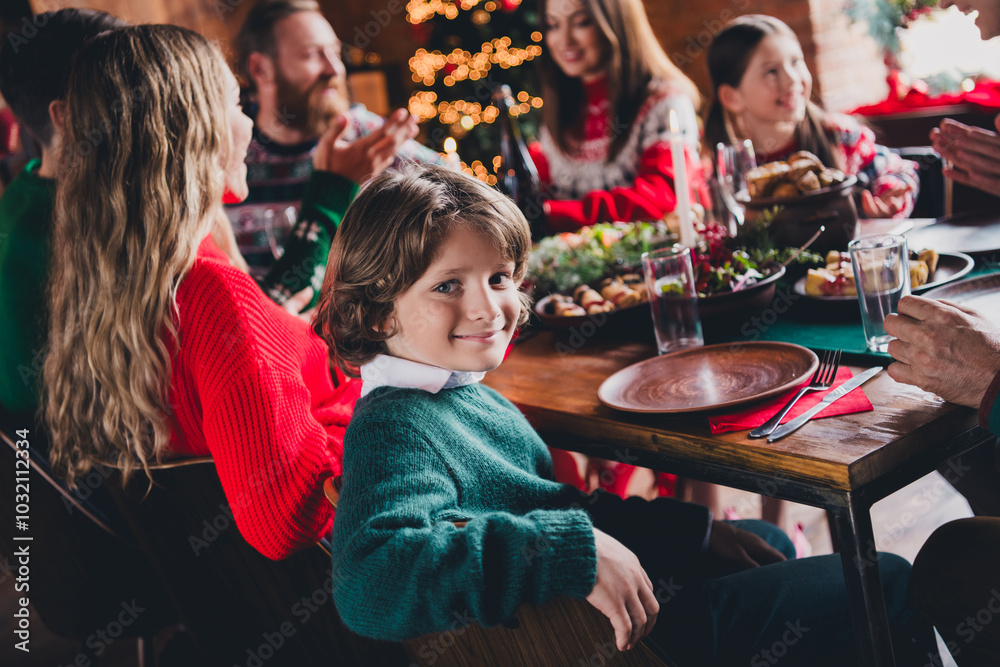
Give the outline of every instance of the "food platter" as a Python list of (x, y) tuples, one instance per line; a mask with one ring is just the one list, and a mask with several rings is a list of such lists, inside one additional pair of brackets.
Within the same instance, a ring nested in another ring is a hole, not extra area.
[(650, 309), (647, 301), (642, 303), (608, 312), (582, 315), (556, 315), (547, 313), (551, 301), (557, 296), (550, 294), (538, 300), (535, 305), (534, 310), (536, 316), (546, 327), (559, 330), (578, 328), (586, 323), (599, 327), (603, 327), (609, 322), (614, 328), (628, 328), (647, 325), (652, 328)]
[(843, 182), (792, 197), (756, 197), (751, 199), (745, 190), (739, 193), (736, 198), (746, 207), (748, 218), (762, 214), (766, 211), (778, 209), (768, 229), (775, 247), (799, 247), (811, 239), (821, 228), (825, 228), (810, 245), (810, 250), (821, 253), (840, 248), (845, 248), (854, 235), (858, 218), (856, 206), (852, 195), (857, 185), (857, 178), (849, 175)]
[(751, 198), (745, 190), (740, 191), (736, 196), (737, 200), (743, 204), (749, 204), (756, 208), (767, 208), (792, 204), (819, 199), (828, 199), (834, 196), (841, 196), (841, 193), (851, 193), (857, 184), (857, 178), (850, 174), (843, 181), (829, 186), (799, 194), (791, 197), (757, 197)]
[(687, 349), (642, 361), (622, 369), (603, 382), (598, 391), (598, 398), (605, 406), (628, 412), (658, 414), (677, 414), (722, 409), (771, 397), (793, 388), (806, 381), (818, 366), (818, 358), (811, 350), (795, 344), (776, 342), (749, 342), (740, 344), (718, 344)]
[(967, 254), (958, 252), (941, 252), (939, 256), (938, 264), (934, 273), (925, 284), (911, 291), (916, 294), (920, 294), (960, 279), (967, 275), (974, 267), (975, 260)]
[[(954, 252), (939, 253), (938, 265), (934, 273), (925, 284), (910, 291), (916, 294), (921, 294), (960, 279), (969, 273), (974, 268), (974, 259), (967, 254)], [(793, 289), (796, 294), (807, 299), (828, 304), (841, 304), (845, 303), (858, 304), (857, 295), (840, 296), (836, 295), (826, 296), (809, 295), (805, 290), (806, 277), (803, 277), (794, 284)]]
[[(738, 328), (748, 317), (771, 305), (777, 283), (786, 271), (782, 269), (737, 292), (727, 291), (700, 298), (698, 303), (704, 334), (708, 340), (724, 338), (730, 334), (729, 330), (734, 326)], [(648, 337), (652, 336), (652, 322), (649, 304), (645, 302), (608, 312), (585, 315), (558, 315), (548, 314), (547, 310), (554, 295), (547, 295), (535, 303), (534, 312), (543, 325), (551, 329), (583, 331), (593, 329), (594, 333), (623, 333), (642, 332)]]

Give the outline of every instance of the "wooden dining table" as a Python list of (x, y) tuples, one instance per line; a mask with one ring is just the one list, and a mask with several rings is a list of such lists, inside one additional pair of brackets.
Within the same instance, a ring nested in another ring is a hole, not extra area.
[[(791, 435), (773, 443), (748, 439), (746, 430), (712, 435), (705, 412), (677, 416), (621, 412), (603, 405), (598, 398), (598, 387), (614, 372), (657, 354), (653, 344), (631, 340), (590, 338), (574, 340), (561, 332), (541, 331), (516, 344), (508, 359), (483, 381), (517, 405), (551, 446), (663, 471), (827, 509), (840, 551), (851, 605), (852, 618), (862, 664), (882, 667), (894, 665), (870, 512), (873, 504), (991, 437), (977, 426), (976, 411), (948, 403), (932, 394), (894, 381), (884, 371), (863, 386), (873, 406), (872, 411), (813, 420)], [(863, 358), (844, 359), (855, 373), (874, 364)], [(739, 354), (740, 344), (733, 344), (733, 354)]]

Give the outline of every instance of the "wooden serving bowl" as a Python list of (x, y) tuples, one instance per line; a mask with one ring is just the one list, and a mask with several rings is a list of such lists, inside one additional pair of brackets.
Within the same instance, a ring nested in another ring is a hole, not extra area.
[(841, 183), (794, 197), (749, 198), (744, 190), (736, 198), (745, 206), (748, 219), (752, 219), (769, 209), (780, 208), (769, 227), (770, 236), (775, 247), (797, 247), (806, 243), (823, 225), (826, 229), (808, 249), (822, 255), (829, 251), (846, 248), (849, 241), (853, 239), (858, 222), (858, 212), (853, 196), (857, 182), (856, 176), (849, 176)]
[(698, 299), (698, 306), (704, 337), (707, 343), (727, 341), (739, 335), (746, 326), (753, 326), (752, 321), (753, 316), (759, 316), (773, 304), (778, 282), (785, 273), (785, 267), (781, 267), (778, 271), (750, 286), (735, 292), (726, 292)]
[[(741, 330), (752, 318), (771, 306), (774, 298), (777, 282), (786, 273), (783, 266), (779, 271), (744, 289), (705, 297), (698, 300), (699, 313), (706, 342), (725, 340), (740, 334)], [(653, 340), (653, 327), (649, 304), (645, 303), (605, 313), (575, 316), (559, 316), (546, 314), (544, 310), (552, 294), (538, 300), (534, 307), (534, 313), (547, 328), (564, 331), (575, 339), (587, 339), (599, 337), (614, 336)]]

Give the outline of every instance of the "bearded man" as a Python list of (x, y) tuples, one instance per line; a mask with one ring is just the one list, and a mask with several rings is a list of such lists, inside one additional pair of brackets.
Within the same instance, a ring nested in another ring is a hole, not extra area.
[[(261, 0), (251, 9), (237, 37), (238, 68), (248, 87), (244, 94), (246, 112), (254, 119), (253, 137), (246, 158), (249, 195), (243, 204), (228, 209), (242, 252), (267, 293), (279, 303), (306, 286), (321, 284), (328, 246), (308, 249), (304, 256), (301, 246), (318, 237), (332, 238), (334, 231), (320, 228), (325, 216), (311, 216), (307, 189), (317, 149), (332, 152), (336, 159), (325, 167), (342, 178), (324, 180), (322, 199), (349, 203), (360, 184), (386, 168), (404, 161), (441, 163), (439, 154), (413, 141), (417, 131), (416, 122), (405, 109), (399, 109), (385, 119), (350, 100), (339, 39), (314, 0)], [(285, 258), (277, 265), (274, 259), (292, 244), (298, 256)], [(298, 211), (306, 198), (306, 210)]]

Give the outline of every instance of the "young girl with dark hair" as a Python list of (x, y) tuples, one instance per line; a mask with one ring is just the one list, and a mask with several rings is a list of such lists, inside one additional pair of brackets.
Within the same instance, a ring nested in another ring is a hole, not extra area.
[(861, 201), (863, 213), (868, 217), (906, 217), (912, 212), (919, 186), (918, 176), (912, 163), (876, 143), (872, 132), (852, 117), (825, 111), (811, 100), (812, 80), (795, 33), (783, 22), (770, 16), (746, 15), (733, 20), (715, 38), (708, 50), (708, 66), (715, 98), (709, 110), (705, 126), (705, 146), (713, 152), (717, 143), (732, 144), (748, 139), (752, 140), (758, 164), (784, 159), (798, 150), (811, 151), (827, 166), (858, 176), (865, 187)]

